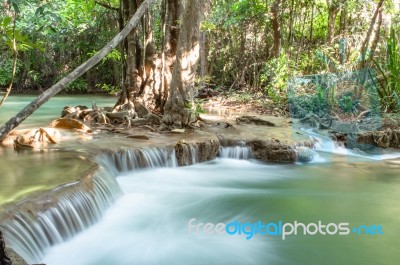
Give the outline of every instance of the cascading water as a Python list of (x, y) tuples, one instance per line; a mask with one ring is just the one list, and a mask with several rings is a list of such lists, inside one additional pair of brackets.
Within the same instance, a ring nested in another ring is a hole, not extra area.
[(314, 140), (315, 144), (315, 148), (314, 150), (318, 152), (334, 154), (351, 157), (359, 159), (375, 160), (379, 161), (380, 160), (392, 159), (400, 157), (400, 153), (398, 152), (389, 151), (379, 148), (372, 148), (372, 152), (365, 152), (361, 150), (355, 149), (348, 149), (342, 145), (334, 141), (327, 136), (322, 135), (315, 132), (310, 129), (308, 130), (304, 130), (310, 137), (310, 138)]
[[(93, 177), (93, 188), (89, 190), (79, 186), (75, 188), (70, 192), (62, 194), (56, 199), (50, 195), (39, 202), (42, 204), (55, 204), (43, 211), (33, 212), (33, 210), (23, 208), (19, 209), (12, 213), (12, 218), (7, 218), (1, 225), (6, 242), (29, 263), (37, 263), (44, 254), (46, 250), (53, 245), (63, 242), (70, 238), (74, 235), (95, 223), (102, 217), (105, 211), (120, 195), (121, 191), (113, 175), (105, 169), (100, 169)], [(66, 189), (75, 183), (60, 187)], [(52, 192), (56, 193), (57, 189)]]
[(221, 158), (241, 159), (245, 159), (246, 160), (252, 158), (251, 148), (247, 146), (233, 146), (231, 147), (220, 147), (219, 154), (217, 155)]
[[(302, 206), (314, 202), (318, 214), (329, 207), (317, 204), (322, 200), (332, 204), (336, 201), (314, 192), (313, 186), (302, 186), (306, 182), (316, 186), (315, 190), (332, 187), (337, 188), (343, 186), (330, 184), (330, 181), (348, 181), (351, 175), (347, 178), (330, 178), (326, 180), (312, 170), (304, 172), (307, 168), (252, 163), (248, 161), (237, 161), (222, 159), (196, 166), (182, 169), (172, 168), (183, 164), (177, 157), (185, 157), (184, 164), (192, 164), (199, 161), (199, 147), (184, 143), (180, 149), (168, 148), (149, 148), (134, 150), (125, 149), (106, 153), (98, 157), (98, 162), (102, 168), (93, 178), (93, 187), (89, 189), (77, 189), (58, 198), (57, 202), (46, 210), (33, 213), (29, 210), (18, 210), (2, 226), (7, 243), (30, 263), (47, 262), (51, 264), (68, 264), (67, 260), (62, 260), (67, 254), (76, 256), (75, 264), (150, 264), (187, 264), (194, 256), (200, 260), (198, 264), (261, 264), (267, 259), (274, 259), (264, 251), (267, 247), (273, 253), (269, 238), (256, 237), (250, 241), (239, 237), (191, 235), (187, 235), (187, 223), (193, 216), (204, 222), (225, 222), (236, 219), (254, 221), (273, 216), (281, 219), (284, 212), (293, 212), (299, 215), (287, 216), (288, 220), (294, 220), (305, 212), (304, 219), (315, 218), (314, 213), (308, 214), (310, 210), (297, 212), (298, 197), (304, 196)], [(219, 153), (220, 158), (251, 159), (251, 149), (245, 146), (221, 147)], [(317, 141), (315, 151), (335, 153), (336, 148), (341, 151), (331, 140), (310, 131), (308, 135)], [(172, 167), (168, 169), (136, 172), (132, 170), (145, 167), (149, 168)], [(287, 264), (294, 264), (298, 253), (292, 250)], [(359, 202), (352, 197), (348, 197), (353, 207), (359, 207)], [(125, 194), (106, 212), (121, 194), (120, 186)], [(344, 209), (340, 214), (343, 219), (350, 214)], [(337, 192), (339, 198), (344, 195), (340, 188)], [(86, 229), (101, 219), (99, 224)], [(318, 178), (311, 178), (311, 174), (317, 174)], [(217, 251), (210, 254), (210, 247)], [(339, 173), (329, 169), (325, 174), (332, 172)], [(296, 196), (285, 196), (296, 192)], [(332, 218), (328, 211), (325, 216)], [(67, 244), (63, 242), (73, 237)], [(301, 152), (308, 149), (300, 147)], [(292, 184), (297, 178), (299, 183)], [(291, 211), (286, 210), (293, 204)], [(333, 209), (342, 209), (336, 205)], [(282, 259), (286, 258), (286, 254), (282, 254)], [(86, 230), (75, 237), (81, 230)], [(347, 245), (354, 245), (352, 240)], [(364, 194), (361, 189), (360, 196)], [(363, 243), (355, 240), (357, 244)], [(297, 199), (288, 203), (293, 198)]]
[(153, 148), (137, 149), (133, 150), (129, 149), (123, 149), (115, 151), (110, 151), (109, 153), (102, 155), (100, 159), (100, 163), (104, 164), (106, 167), (115, 169), (115, 175), (119, 172), (128, 172), (140, 168), (146, 168), (169, 167), (174, 167), (178, 166), (176, 155), (174, 149), (171, 149), (155, 147)]
[[(139, 168), (176, 167), (178, 164), (174, 149), (160, 148), (148, 148), (133, 150), (125, 149), (107, 153), (98, 157), (97, 161), (101, 168), (93, 177), (93, 189), (78, 187), (60, 195), (54, 204), (41, 211), (34, 212), (23, 207), (12, 213), (12, 218), (7, 218), (1, 225), (7, 244), (23, 257), (29, 263), (36, 263), (40, 261), (47, 249), (54, 245), (64, 242), (83, 230), (98, 222), (107, 210), (121, 194), (121, 190), (115, 178), (120, 172), (127, 172)], [(196, 148), (190, 148), (191, 156), (191, 161), (196, 161)], [(71, 183), (58, 189), (68, 188), (73, 185), (80, 185), (77, 183)], [(44, 203), (50, 203), (54, 199), (50, 194), (49, 199)], [(51, 192), (57, 193), (57, 189)]]

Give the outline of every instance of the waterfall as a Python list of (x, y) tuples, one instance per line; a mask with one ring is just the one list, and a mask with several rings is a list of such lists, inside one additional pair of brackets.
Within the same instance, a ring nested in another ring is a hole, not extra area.
[[(207, 146), (213, 146), (213, 144), (183, 144), (179, 155), (173, 147), (166, 148), (122, 149), (115, 151), (106, 151), (99, 155), (96, 162), (100, 165), (100, 169), (92, 176), (77, 182), (62, 186), (49, 192), (43, 196), (27, 200), (18, 204), (4, 215), (0, 224), (0, 228), (4, 233), (4, 237), (8, 246), (12, 248), (29, 263), (38, 263), (51, 246), (64, 242), (83, 230), (98, 222), (105, 212), (116, 200), (121, 195), (121, 190), (115, 178), (122, 172), (128, 172), (140, 168), (173, 167), (180, 165), (188, 165), (208, 159), (209, 160), (215, 158), (216, 151), (208, 156), (204, 157), (199, 156), (206, 150)], [(181, 161), (178, 163), (178, 156)]]
[[(74, 183), (63, 186), (42, 197), (36, 201), (25, 201), (16, 206), (16, 210), (9, 211), (8, 215), (1, 225), (7, 245), (11, 247), (19, 254), (30, 264), (39, 262), (48, 248), (54, 245), (65, 241), (81, 231), (95, 223), (102, 217), (104, 213), (119, 196), (121, 193), (120, 189), (113, 175), (105, 169), (100, 169), (92, 178), (91, 187), (86, 187), (80, 183)], [(37, 208), (43, 208), (43, 210), (37, 210)]]
[[(178, 165), (174, 150), (165, 148), (123, 149), (103, 154), (97, 157), (97, 163), (103, 167), (93, 176), (92, 189), (83, 187), (77, 183), (73, 183), (52, 191), (51, 193), (57, 193), (61, 189), (67, 190), (58, 197), (56, 202), (45, 209), (31, 210), (32, 207), (19, 207), (13, 212), (11, 217), (2, 222), (1, 226), (6, 242), (29, 263), (38, 263), (47, 249), (56, 244), (64, 242), (81, 231), (89, 227), (98, 221), (119, 196), (121, 192), (115, 177), (121, 172), (127, 172), (139, 168), (174, 167)], [(58, 196), (49, 194), (44, 203), (41, 200), (38, 204), (50, 204)], [(192, 157), (196, 156), (196, 150), (191, 150)], [(76, 186), (71, 190), (71, 186)]]
[(342, 144), (338, 143), (334, 141), (329, 137), (324, 135), (319, 134), (311, 130), (304, 130), (315, 143), (315, 151), (346, 156), (349, 158), (363, 159), (372, 160), (377, 160), (377, 161), (381, 160), (392, 159), (400, 157), (400, 152), (395, 152), (377, 147), (374, 147), (368, 152), (357, 149), (348, 149)]
[(242, 159), (248, 159), (252, 158), (251, 148), (247, 146), (231, 146), (229, 147), (220, 147), (218, 156), (222, 158)]
[(111, 151), (103, 155), (101, 155), (99, 160), (101, 164), (102, 164), (109, 168), (114, 168), (115, 170), (114, 174), (116, 175), (120, 172), (128, 172), (140, 168), (147, 168), (170, 167), (174, 167), (178, 166), (176, 155), (174, 149), (163, 148), (157, 147), (152, 148), (136, 149), (122, 149), (115, 151)]

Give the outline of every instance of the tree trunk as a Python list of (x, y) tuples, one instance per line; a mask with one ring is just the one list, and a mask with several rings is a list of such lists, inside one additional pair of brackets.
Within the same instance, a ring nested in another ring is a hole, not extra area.
[(361, 63), (361, 67), (364, 67), (366, 63), (366, 54), (369, 46), (370, 40), (374, 27), (375, 24), (381, 8), (382, 8), (384, 1), (385, 0), (380, 0), (380, 1), (377, 6), (373, 16), (371, 20), (370, 25), (363, 42), (362, 44), (361, 51), (361, 56), (362, 60)]
[(346, 24), (347, 10), (347, 1), (344, 1), (341, 9), (340, 20), (340, 27), (339, 32), (342, 37), (344, 37), (346, 28)]
[(288, 45), (291, 45), (293, 30), (294, 14), (294, 8), (295, 0), (291, 0), (290, 6), (289, 17), (289, 22), (288, 37), (288, 41), (287, 39)]
[(313, 36), (314, 20), (315, 4), (314, 0), (312, 3), (311, 17), (310, 28), (310, 32), (309, 39), (310, 43), (313, 43)]
[(335, 33), (335, 27), (337, 15), (340, 9), (339, 8), (339, 4), (337, 0), (327, 0), (328, 10), (328, 22), (327, 39), (327, 43), (330, 44), (332, 43)]
[(200, 85), (201, 87), (205, 87), (206, 83), (206, 80), (205, 80), (208, 75), (208, 65), (207, 61), (208, 55), (207, 35), (205, 32), (201, 32), (200, 43), (200, 75), (201, 81)]
[(178, 44), (178, 40), (180, 32), (179, 22), (181, 18), (183, 6), (180, 0), (165, 0), (166, 2), (164, 29), (163, 49), (162, 54), (162, 69), (161, 74), (162, 78), (161, 87), (161, 91), (162, 97), (160, 98), (161, 102), (161, 106), (163, 109), (167, 101), (169, 95), (173, 69), (176, 57), (177, 48)]
[(44, 92), (34, 100), (16, 115), (3, 125), (0, 129), (0, 141), (2, 141), (10, 131), (16, 127), (53, 96), (55, 95), (63, 89), (69, 84), (84, 74), (98, 63), (111, 51), (126, 38), (129, 33), (137, 26), (148, 7), (155, 1), (153, 0), (146, 0), (137, 11), (135, 15), (130, 20), (123, 30), (118, 34), (97, 53), (92, 57), (69, 74), (50, 88)]
[[(145, 15), (143, 19), (141, 35), (132, 33), (128, 38), (127, 52), (128, 54), (125, 88), (125, 92), (120, 97), (115, 106), (117, 108), (128, 101), (133, 102), (139, 102), (151, 111), (157, 113), (162, 113), (164, 105), (167, 100), (173, 64), (175, 60), (176, 49), (179, 33), (179, 21), (181, 14), (181, 0), (165, 0), (161, 2), (162, 7), (163, 39), (163, 47), (161, 53), (157, 53), (153, 41), (153, 33), (150, 12)], [(138, 5), (143, 0), (135, 0)], [(135, 5), (131, 2), (129, 8)], [(138, 40), (143, 36), (142, 42)]]
[(281, 0), (275, 0), (275, 1), (271, 9), (272, 18), (273, 36), (273, 50), (272, 48), (273, 53), (273, 57), (277, 58), (278, 57), (280, 56), (281, 46), (281, 40), (282, 36), (281, 35), (281, 31), (279, 19), (279, 7)]
[(372, 60), (373, 58), (377, 47), (380, 39), (380, 33), (383, 20), (383, 9), (382, 7), (379, 11), (378, 17), (377, 20), (376, 27), (374, 31), (374, 37), (371, 45), (371, 49), (370, 54), (368, 60)]
[(206, 0), (188, 0), (186, 6), (178, 41), (176, 60), (174, 65), (173, 74), (171, 82), (170, 93), (164, 109), (164, 114), (163, 121), (167, 126), (171, 126), (175, 125), (179, 127), (187, 126), (191, 122), (192, 116), (191, 110), (187, 107), (193, 102), (194, 86), (194, 80), (197, 66), (199, 59), (200, 24), (205, 5)]

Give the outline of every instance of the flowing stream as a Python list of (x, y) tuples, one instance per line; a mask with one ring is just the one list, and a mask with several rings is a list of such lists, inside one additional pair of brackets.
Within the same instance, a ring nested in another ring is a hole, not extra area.
[[(5, 239), (30, 263), (42, 262), (48, 265), (76, 264), (83, 265), (211, 264), (300, 265), (340, 264), (359, 265), (370, 264), (395, 265), (400, 259), (399, 243), (400, 233), (400, 190), (399, 160), (384, 160), (400, 156), (393, 152), (368, 154), (356, 151), (349, 151), (336, 145), (325, 137), (309, 132), (310, 136), (318, 140), (314, 160), (308, 164), (268, 164), (252, 160), (250, 151), (246, 146), (222, 148), (218, 159), (205, 163), (179, 168), (173, 152), (165, 149), (146, 149), (98, 156), (100, 170), (94, 178), (94, 191), (90, 192), (83, 190), (62, 197), (58, 204), (35, 219), (24, 218), (24, 212), (16, 213), (21, 217), (16, 221), (6, 225)], [(284, 240), (281, 234), (262, 234), (254, 228), (260, 223), (291, 224), (296, 223), (348, 224), (350, 231), (347, 235), (312, 233), (287, 234)], [(226, 224), (252, 224), (240, 234), (217, 233), (207, 229), (199, 223)]]
[[(254, 161), (231, 159), (226, 158), (182, 168), (164, 168), (142, 169), (118, 174), (117, 181), (123, 192), (122, 196), (105, 214), (102, 220), (69, 241), (51, 248), (42, 261), (49, 265), (56, 264), (134, 264), (351, 264), (393, 264), (400, 259), (398, 245), (400, 233), (397, 227), (399, 223), (400, 196), (398, 191), (400, 186), (399, 167), (392, 168), (389, 164), (382, 162), (349, 162), (348, 157), (340, 156), (333, 157), (319, 153), (328, 162), (303, 165), (284, 165), (264, 164)], [(369, 235), (352, 233), (348, 235), (288, 235), (284, 241), (280, 235), (255, 235), (247, 241), (246, 235), (210, 234), (189, 229), (189, 220), (196, 218), (192, 225), (203, 223), (227, 223), (236, 221), (255, 223), (259, 220), (265, 223), (276, 222), (331, 223), (349, 223), (351, 227), (378, 225), (383, 226), (383, 235)]]

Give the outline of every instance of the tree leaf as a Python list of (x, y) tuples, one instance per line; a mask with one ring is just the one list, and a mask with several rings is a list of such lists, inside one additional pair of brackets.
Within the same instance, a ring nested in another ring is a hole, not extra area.
[(38, 16), (43, 15), (44, 7), (45, 6), (40, 6), (36, 9), (35, 16)]
[(10, 1), (12, 5), (14, 10), (16, 13), (20, 13), (20, 10), (18, 4), (19, 4), (17, 0), (12, 0)]

